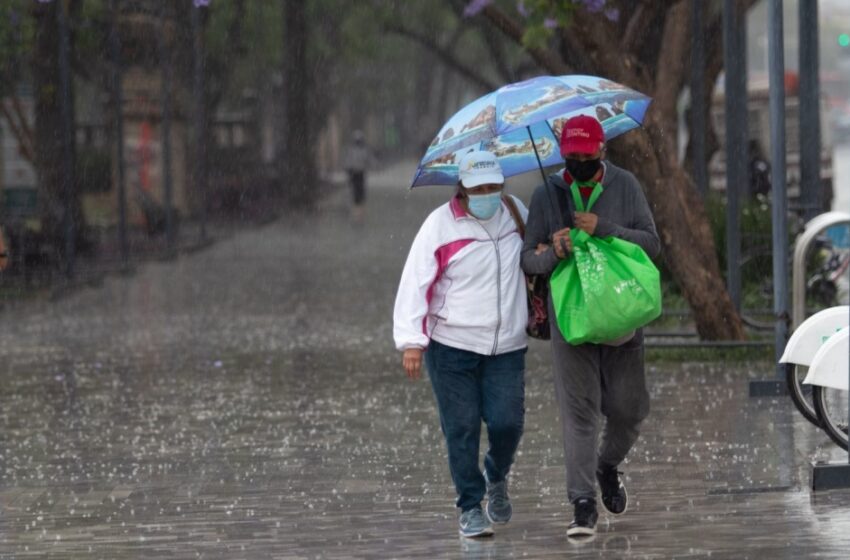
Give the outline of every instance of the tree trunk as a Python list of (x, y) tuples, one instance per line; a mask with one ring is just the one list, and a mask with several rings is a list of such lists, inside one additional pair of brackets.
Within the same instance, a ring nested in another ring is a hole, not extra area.
[(307, 61), (308, 31), (306, 21), (306, 3), (302, 0), (285, 0), (284, 5), (284, 27), (285, 31), (283, 71), (284, 83), (284, 111), (286, 120), (285, 141), (285, 152), (282, 157), (285, 167), (282, 171), (281, 178), (291, 203), (296, 207), (308, 207), (313, 203), (317, 178), (315, 171), (313, 139), (315, 135), (310, 129), (309, 99), (312, 81)]
[(652, 142), (647, 147), (653, 150), (658, 165), (640, 166), (637, 176), (650, 175), (655, 168), (662, 174), (656, 177), (644, 177), (644, 184), (656, 208), (656, 219), (669, 268), (690, 306), (700, 335), (704, 339), (745, 339), (745, 334), (741, 319), (726, 289), (719, 266), (711, 228), (705, 210), (704, 204), (684, 166), (677, 158), (677, 99), (687, 80), (686, 61), (689, 57), (691, 43), (687, 25), (690, 18), (691, 3), (681, 2), (668, 9), (655, 74), (654, 103), (647, 115), (645, 127)]
[[(599, 25), (609, 25), (595, 16), (576, 20), (570, 29), (572, 41), (586, 52), (595, 73), (653, 95), (654, 100), (644, 122), (644, 131), (632, 131), (612, 142), (611, 150), (615, 157), (637, 176), (647, 193), (656, 221), (666, 261), (674, 278), (691, 308), (698, 332), (704, 340), (745, 339), (742, 321), (729, 296), (720, 271), (712, 234), (703, 203), (683, 165), (678, 161), (675, 140), (677, 135), (676, 102), (685, 81), (685, 61), (689, 55), (688, 17), (690, 3), (678, 1), (652, 17), (665, 21), (656, 60), (648, 66), (640, 60), (646, 58), (640, 38), (636, 38), (628, 53), (622, 51), (623, 45), (610, 39), (610, 29), (603, 33)], [(523, 33), (521, 26), (496, 7), (490, 4), (482, 12), (509, 37), (520, 43)], [(552, 51), (536, 47), (529, 52), (541, 67), (553, 74), (561, 74), (571, 66)]]
[(39, 208), (42, 232), (55, 250), (55, 258), (59, 258), (64, 247), (65, 230), (63, 221), (66, 208), (70, 208), (79, 231), (82, 221), (82, 210), (78, 194), (75, 192), (69, 201), (63, 187), (63, 180), (72, 170), (63, 169), (63, 127), (60, 96), (59, 37), (57, 22), (57, 3), (32, 3), (31, 11), (36, 23), (35, 47), (31, 58), (35, 103), (34, 153), (39, 186)]
[(635, 173), (645, 190), (650, 201), (661, 241), (665, 262), (691, 308), (699, 335), (704, 340), (739, 339), (745, 338), (741, 320), (727, 292), (719, 267), (711, 231), (703, 204), (683, 167), (666, 153), (649, 138), (660, 135), (663, 128), (653, 122), (646, 122), (646, 132), (633, 131), (615, 140), (611, 146), (616, 158)]
[(33, 133), (27, 120), (27, 116), (21, 107), (16, 93), (12, 92), (9, 96), (12, 101), (12, 106), (10, 109), (4, 100), (0, 100), (0, 112), (7, 123), (9, 128), (19, 147), (19, 152), (21, 156), (31, 164), (35, 165), (35, 159)]

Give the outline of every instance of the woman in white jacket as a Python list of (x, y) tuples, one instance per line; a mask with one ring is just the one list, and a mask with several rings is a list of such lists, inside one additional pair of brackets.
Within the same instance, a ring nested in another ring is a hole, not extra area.
[[(492, 523), (508, 523), (512, 510), (507, 491), (507, 478), (523, 429), (527, 309), (524, 276), (519, 266), (522, 243), (515, 216), (524, 221), (528, 210), (514, 197), (502, 198), (504, 177), (494, 154), (474, 150), (460, 160), (458, 194), (428, 216), (414, 240), (402, 275), (394, 309), (394, 337), (397, 348), (403, 352), (403, 365), (411, 381), (420, 378), (423, 353), (439, 411), (441, 426), (447, 443), (450, 472), (457, 491), (457, 506), (461, 511), (459, 522), (461, 536), (473, 537), (492, 534)], [(489, 447), (484, 460), (484, 474), (479, 467), (479, 440), (482, 419), (487, 426)], [(480, 506), (487, 494), (486, 513)]]

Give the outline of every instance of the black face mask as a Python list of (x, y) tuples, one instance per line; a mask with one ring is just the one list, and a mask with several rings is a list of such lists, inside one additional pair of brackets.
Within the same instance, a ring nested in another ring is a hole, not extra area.
[(571, 177), (577, 181), (582, 182), (588, 181), (594, 177), (601, 167), (601, 162), (600, 158), (582, 161), (576, 159), (568, 158), (564, 160), (566, 168)]

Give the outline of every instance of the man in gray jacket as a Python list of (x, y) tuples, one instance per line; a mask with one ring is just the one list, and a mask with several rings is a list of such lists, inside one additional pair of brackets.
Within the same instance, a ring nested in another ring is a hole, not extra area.
[[(641, 329), (621, 339), (602, 344), (587, 343), (573, 346), (564, 339), (558, 328), (550, 296), (549, 309), (553, 371), (563, 433), (568, 499), (574, 506), (574, 518), (567, 531), (569, 538), (595, 535), (597, 521), (596, 486), (598, 481), (603, 506), (612, 516), (626, 512), (628, 496), (617, 469), (637, 439), (640, 425), (649, 412), (649, 397), (645, 383), (643, 334)], [(529, 274), (550, 274), (561, 260), (568, 257), (572, 249), (569, 231), (573, 226), (597, 237), (613, 236), (638, 244), (652, 259), (659, 254), (660, 243), (649, 207), (637, 179), (629, 172), (603, 160), (604, 134), (600, 124), (594, 117), (578, 116), (566, 121), (561, 136), (561, 153), (565, 160), (565, 171), (549, 177), (547, 183), (538, 187), (532, 197), (521, 259), (522, 269)], [(570, 185), (575, 180), (586, 203), (596, 183), (601, 183), (603, 191), (590, 212), (571, 212)], [(602, 415), (606, 420), (603, 430)]]

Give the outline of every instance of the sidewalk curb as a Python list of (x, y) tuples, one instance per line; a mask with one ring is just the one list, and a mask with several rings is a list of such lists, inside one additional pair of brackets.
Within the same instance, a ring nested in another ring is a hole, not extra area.
[[(103, 286), (107, 278), (112, 277), (126, 278), (135, 275), (139, 268), (149, 262), (167, 263), (175, 261), (181, 257), (197, 254), (213, 246), (242, 232), (266, 226), (280, 220), (282, 216), (281, 211), (272, 211), (251, 222), (243, 222), (236, 227), (224, 227), (214, 233), (208, 232), (203, 240), (196, 235), (190, 240), (186, 240), (171, 250), (165, 249), (157, 253), (137, 255), (125, 263), (115, 260), (99, 260), (95, 258), (88, 261), (84, 259), (77, 261), (83, 265), (78, 265), (73, 278), (65, 278), (60, 274), (52, 278), (39, 299), (53, 303), (84, 288), (98, 288)], [(14, 300), (9, 301), (0, 301), (0, 313), (4, 312)], [(215, 229), (214, 224), (209, 224), (210, 229)]]
[(103, 286), (107, 278), (112, 277), (128, 278), (134, 276), (140, 267), (147, 262), (169, 262), (177, 260), (181, 255), (191, 255), (213, 246), (218, 241), (228, 236), (209, 236), (205, 239), (177, 247), (172, 251), (139, 259), (126, 263), (117, 264), (113, 266), (108, 265), (102, 268), (95, 266), (89, 274), (83, 277), (77, 276), (70, 279), (62, 279), (47, 292), (46, 300), (50, 302), (56, 302), (84, 288), (98, 288)]

